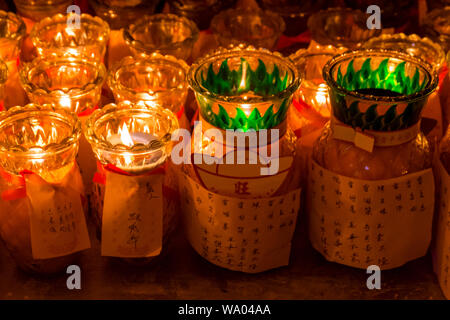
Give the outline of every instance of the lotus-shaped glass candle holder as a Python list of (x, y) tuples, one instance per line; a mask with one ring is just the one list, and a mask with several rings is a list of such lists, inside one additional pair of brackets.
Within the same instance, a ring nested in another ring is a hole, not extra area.
[(269, 49), (273, 49), (276, 45), (278, 40), (285, 28), (285, 24), (282, 18), (278, 15), (269, 11), (257, 10), (252, 10), (228, 9), (215, 16), (211, 22), (211, 28), (214, 35), (219, 44), (225, 47), (231, 44), (247, 43), (256, 47), (261, 47)]
[(24, 22), (20, 17), (13, 13), (0, 10), (0, 59), (8, 66), (8, 78), (5, 84), (5, 89), (9, 92), (4, 98), (4, 106), (8, 109), (9, 107), (26, 104), (26, 95), (21, 87), (17, 69), (20, 61), (19, 56), (23, 41), (26, 34), (26, 27)]
[(108, 0), (88, 0), (94, 10), (96, 15), (102, 19), (108, 22), (111, 28), (117, 30), (127, 26), (136, 21), (144, 14), (152, 14), (158, 2), (157, 0), (115, 0), (110, 1)]
[(377, 48), (401, 51), (426, 61), (430, 64), (439, 72), (445, 61), (445, 53), (439, 44), (435, 43), (426, 37), (422, 38), (415, 34), (407, 35), (402, 33), (398, 34), (388, 34), (373, 38), (363, 44), (362, 48), (373, 49)]
[(148, 54), (155, 52), (174, 56), (180, 59), (187, 60), (191, 55), (194, 43), (198, 40), (199, 32), (195, 23), (186, 18), (177, 16), (172, 14), (156, 14), (154, 15), (146, 16), (124, 30), (124, 38), (134, 54), (139, 54), (143, 53)]
[(15, 64), (19, 55), (22, 41), (26, 33), (26, 28), (25, 24), (21, 18), (11, 12), (0, 11), (0, 22), (2, 27), (0, 29), (0, 58), (5, 62), (13, 61)]
[(292, 100), (293, 94), (298, 87), (300, 82), (296, 67), (287, 59), (276, 53), (272, 53), (266, 50), (240, 45), (229, 49), (220, 49), (214, 53), (199, 60), (189, 70), (188, 79), (190, 86), (194, 90), (199, 106), (201, 117), (212, 125), (222, 129), (241, 129), (245, 131), (251, 129), (269, 129), (280, 125), (286, 120), (287, 112)]
[(299, 88), (294, 95), (293, 105), (289, 112), (289, 124), (294, 131), (300, 129), (297, 133), (302, 136), (306, 135), (312, 131), (322, 128), (325, 123), (329, 120), (331, 110), (328, 87), (322, 75), (323, 66), (337, 54), (346, 50), (345, 48), (337, 48), (330, 46), (313, 45), (306, 49), (301, 49), (289, 57), (293, 61), (302, 77), (302, 81)]
[(17, 9), (18, 14), (22, 16), (30, 19), (34, 21), (39, 21), (47, 17), (50, 17), (56, 14), (61, 13), (65, 13), (67, 9), (73, 2), (72, 0), (14, 0), (14, 3)]
[(450, 50), (450, 6), (440, 9), (436, 9), (430, 12), (426, 17), (424, 22), (423, 27), (427, 35), (432, 39), (440, 44), (443, 48), (446, 51)]
[[(176, 208), (173, 203), (176, 199), (170, 196), (177, 187), (169, 161), (172, 148), (171, 134), (178, 129), (177, 119), (170, 110), (141, 101), (137, 103), (127, 101), (117, 104), (110, 104), (94, 112), (86, 123), (85, 136), (91, 145), (99, 163), (95, 181), (91, 207), (102, 239), (102, 255), (122, 258), (129, 262), (138, 264), (147, 263), (160, 253), (163, 243), (175, 226)], [(114, 194), (123, 190), (124, 197), (111, 196), (112, 189)], [(137, 228), (130, 228), (131, 220)], [(116, 239), (111, 244), (111, 235)], [(115, 224), (111, 230), (111, 223)], [(113, 213), (110, 208), (115, 208)]]
[(237, 0), (210, 0), (206, 1), (202, 0), (169, 0), (170, 7), (170, 11), (179, 16), (185, 17), (195, 22), (198, 27), (202, 30), (208, 29), (210, 27), (210, 23), (213, 16), (223, 10), (233, 7)]
[[(82, 14), (79, 16), (80, 22), (79, 28), (74, 24), (78, 18), (76, 14), (72, 13), (67, 15), (59, 14), (44, 19), (34, 25), (30, 35), (31, 40), (36, 48), (39, 56), (43, 57), (47, 57), (51, 55), (61, 55), (65, 54), (72, 55), (79, 55), (97, 61), (102, 61), (106, 51), (106, 46), (108, 42), (109, 38), (110, 29), (107, 23), (101, 19), (87, 14)], [(68, 23), (70, 20), (74, 25)]]
[[(39, 273), (52, 273), (65, 269), (75, 258), (73, 254), (63, 255), (48, 259), (36, 256), (43, 253), (37, 248), (42, 248), (39, 240), (49, 234), (59, 238), (60, 243), (51, 243), (55, 251), (60, 244), (68, 245), (63, 250), (69, 250), (75, 244), (59, 233), (59, 213), (66, 222), (66, 215), (72, 214), (71, 220), (78, 214), (78, 218), (84, 220), (80, 198), (83, 194), (80, 174), (75, 164), (75, 158), (78, 151), (79, 139), (81, 135), (81, 124), (77, 117), (69, 111), (54, 107), (29, 104), (23, 107), (14, 107), (0, 115), (0, 146), (1, 188), (2, 194), (0, 216), (0, 234), (11, 254), (18, 266), (27, 271)], [(76, 211), (76, 201), (78, 201), (80, 211)], [(66, 182), (69, 178), (71, 187), (67, 187)], [(75, 195), (72, 199), (69, 195), (69, 190)], [(58, 226), (54, 226), (54, 221), (58, 221)], [(70, 233), (67, 229), (63, 229), (66, 234)], [(58, 205), (58, 213), (54, 210)], [(45, 217), (40, 215), (45, 211)], [(72, 206), (68, 207), (69, 200)], [(18, 192), (22, 188), (22, 193)]]
[(306, 1), (290, 0), (260, 0), (261, 7), (267, 10), (269, 10), (281, 16), (284, 20), (286, 27), (284, 34), (288, 36), (296, 36), (307, 30), (307, 19), (315, 12), (328, 8), (330, 3), (325, 0)]
[(342, 8), (331, 8), (331, 9), (319, 11), (311, 16), (308, 20), (308, 28), (312, 35), (312, 39), (322, 45), (332, 45), (338, 47), (345, 47), (351, 49), (355, 49), (359, 47), (370, 38), (381, 35), (381, 29), (368, 29), (366, 23), (367, 17), (362, 11)]
[(176, 114), (179, 120), (181, 128), (189, 129), (189, 122), (184, 111), (184, 105), (186, 101), (188, 86), (186, 78), (188, 66), (184, 61), (168, 55), (164, 56), (157, 53), (154, 53), (149, 56), (144, 55), (132, 57), (128, 56), (123, 59), (110, 70), (108, 81), (109, 86), (113, 92), (116, 101), (129, 101), (133, 102), (146, 101), (148, 104), (160, 106), (167, 108)]
[[(326, 126), (314, 147), (313, 157), (322, 166), (338, 174), (368, 180), (387, 179), (422, 170), (431, 166), (431, 156), (428, 142), (420, 131), (419, 124), (422, 110), (426, 103), (428, 96), (437, 88), (438, 78), (434, 68), (426, 62), (401, 52), (381, 49), (349, 51), (334, 58), (327, 63), (323, 71), (324, 78), (330, 89), (330, 100), (332, 108), (331, 126)], [(362, 131), (363, 135), (356, 133)]]
[(103, 64), (95, 61), (77, 56), (50, 56), (43, 58), (36, 58), (30, 63), (25, 65), (20, 72), (21, 80), (23, 86), (30, 100), (35, 103), (42, 104), (50, 104), (67, 109), (78, 114), (97, 107), (101, 97), (101, 89), (106, 77), (106, 70)]

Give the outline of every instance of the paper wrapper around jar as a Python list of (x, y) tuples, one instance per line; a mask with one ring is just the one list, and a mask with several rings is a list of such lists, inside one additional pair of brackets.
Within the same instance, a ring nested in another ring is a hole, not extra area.
[(447, 299), (450, 299), (450, 238), (450, 209), (449, 205), (450, 201), (450, 178), (446, 170), (439, 159), (436, 159), (435, 165), (440, 197), (439, 203), (437, 203), (438, 209), (438, 215), (436, 219), (435, 228), (434, 243), (432, 252), (434, 272), (436, 273), (439, 283), (444, 294)]
[(24, 172), (19, 176), (2, 171), (1, 185), (2, 189), (2, 195), (0, 219), (1, 234), (8, 247), (14, 251), (23, 251), (25, 247), (31, 250), (33, 259), (47, 259), (59, 257), (90, 248), (90, 243), (83, 209), (84, 191), (78, 168), (75, 164), (59, 183), (49, 183), (33, 172)]
[(107, 256), (127, 258), (153, 257), (159, 255), (163, 246), (163, 241), (175, 226), (178, 194), (175, 190), (175, 181), (167, 166), (161, 166), (149, 172), (137, 175), (132, 175), (111, 165), (102, 165), (97, 163), (98, 170), (94, 177), (92, 204), (97, 223), (101, 228), (101, 256)]
[(431, 240), (432, 223), (434, 208), (434, 181), (433, 174), (431, 169), (405, 175), (401, 177), (387, 180), (361, 180), (339, 175), (327, 170), (311, 160), (309, 167), (308, 207), (310, 240), (314, 248), (320, 252), (327, 260), (358, 268), (366, 269), (369, 265), (377, 265), (382, 269), (389, 269), (401, 266), (407, 262), (425, 255)]
[(189, 241), (195, 250), (204, 258), (214, 264), (231, 270), (252, 273), (256, 273), (283, 266), (288, 265), (292, 239), (296, 224), (296, 220), (300, 205), (300, 188), (278, 196), (259, 198), (239, 198), (221, 195), (208, 190), (183, 173), (180, 183), (181, 204), (184, 217), (186, 232)]

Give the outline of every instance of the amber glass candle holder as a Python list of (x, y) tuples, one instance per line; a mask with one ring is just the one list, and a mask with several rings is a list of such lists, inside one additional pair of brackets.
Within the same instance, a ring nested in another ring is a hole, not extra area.
[(80, 55), (93, 60), (101, 61), (105, 54), (107, 45), (109, 38), (110, 29), (108, 24), (100, 18), (85, 14), (80, 14), (80, 23), (79, 28), (69, 25), (67, 21), (75, 21), (77, 15), (72, 13), (67, 15), (59, 14), (44, 19), (34, 25), (30, 35), (31, 40), (36, 48), (39, 56), (43, 57), (47, 57), (51, 55), (61, 55), (65, 54), (72, 55)]
[[(110, 104), (92, 114), (87, 121), (85, 134), (97, 158), (98, 166), (91, 205), (102, 243), (102, 255), (122, 258), (131, 263), (140, 264), (149, 262), (158, 255), (176, 225), (176, 209), (173, 196), (176, 185), (169, 163), (172, 147), (171, 136), (174, 130), (178, 129), (178, 123), (174, 114), (166, 109), (148, 104), (144, 102), (135, 103), (127, 101), (117, 104)], [(117, 192), (121, 193), (123, 189), (124, 196), (117, 197)], [(147, 249), (156, 243), (155, 250)], [(130, 227), (130, 219), (137, 223)], [(113, 225), (117, 229), (110, 229)], [(139, 219), (134, 220), (138, 215)], [(112, 198), (110, 192), (114, 194)]]
[(13, 0), (16, 7), (18, 14), (34, 21), (39, 21), (47, 17), (49, 17), (59, 13), (65, 13), (67, 9), (73, 2), (72, 0), (31, 0), (33, 1), (25, 0)]
[(278, 40), (285, 28), (285, 24), (283, 20), (279, 15), (269, 11), (255, 10), (229, 9), (221, 12), (212, 19), (211, 24), (211, 29), (219, 45), (226, 47), (231, 44), (235, 44), (245, 43), (257, 47), (261, 47), (269, 49), (274, 49)]
[(195, 23), (186, 18), (177, 16), (172, 14), (156, 14), (142, 18), (124, 30), (124, 39), (134, 54), (139, 54), (143, 53), (148, 54), (155, 52), (174, 56), (180, 59), (187, 60), (191, 55), (194, 43), (198, 40), (199, 31)]
[(322, 128), (325, 123), (329, 120), (331, 109), (328, 87), (322, 75), (323, 66), (336, 55), (345, 51), (345, 48), (338, 48), (331, 46), (322, 46), (317, 44), (311, 46), (307, 49), (300, 49), (289, 57), (295, 64), (299, 72), (302, 76), (302, 81), (298, 89), (294, 95), (293, 106), (290, 108), (288, 117), (290, 126), (300, 137)]
[(308, 28), (312, 35), (312, 39), (322, 45), (332, 45), (338, 47), (345, 47), (349, 49), (355, 49), (360, 47), (364, 42), (373, 37), (381, 35), (381, 29), (367, 29), (367, 17), (362, 11), (343, 8), (332, 8), (327, 10), (322, 10), (312, 15), (308, 20)]
[(127, 26), (138, 20), (143, 14), (151, 14), (153, 13), (158, 2), (157, 0), (136, 0), (132, 1), (126, 0), (113, 1), (107, 0), (88, 0), (94, 10), (96, 15), (102, 19), (108, 22), (111, 28), (117, 30)]
[(109, 86), (113, 92), (116, 102), (127, 100), (133, 102), (146, 101), (149, 105), (161, 106), (170, 110), (176, 115), (182, 128), (189, 129), (189, 122), (184, 111), (184, 105), (186, 101), (188, 86), (186, 78), (188, 66), (183, 60), (168, 55), (164, 56), (157, 53), (148, 56), (144, 55), (133, 57), (129, 56), (124, 58), (110, 70), (108, 81)]
[(26, 34), (26, 27), (24, 22), (20, 17), (13, 13), (0, 10), (0, 22), (3, 27), (0, 36), (0, 59), (8, 66), (8, 78), (5, 87), (8, 92), (8, 96), (5, 96), (4, 105), (6, 109), (16, 105), (23, 105), (26, 101), (26, 96), (20, 84), (18, 73), (19, 56), (23, 40)]
[[(19, 267), (27, 271), (41, 273), (51, 273), (63, 270), (73, 263), (75, 256), (71, 254), (45, 259), (36, 258), (42, 240), (53, 233), (56, 238), (49, 238), (62, 243), (43, 243), (49, 246), (49, 252), (55, 254), (55, 246), (65, 243), (64, 251), (73, 249), (78, 239), (67, 242), (62, 234), (73, 232), (72, 225), (66, 226), (65, 222), (78, 219), (75, 228), (85, 228), (84, 216), (80, 202), (83, 191), (80, 174), (75, 163), (81, 131), (81, 124), (75, 115), (69, 111), (48, 106), (30, 104), (23, 107), (14, 107), (0, 115), (0, 164), (2, 172), (1, 187), (2, 191), (0, 217), (0, 235)], [(64, 222), (61, 226), (64, 230), (59, 229), (60, 222)]]
[(185, 17), (195, 22), (198, 27), (202, 30), (208, 29), (210, 27), (210, 23), (213, 16), (223, 10), (233, 7), (237, 0), (211, 0), (207, 1), (201, 0), (169, 0), (170, 7), (170, 11), (176, 15)]
[(443, 48), (446, 51), (450, 50), (450, 6), (440, 9), (436, 9), (427, 14), (424, 23), (423, 27), (427, 35), (433, 40), (439, 43)]
[(92, 60), (77, 56), (50, 56), (43, 58), (36, 58), (30, 63), (25, 65), (20, 72), (21, 80), (23, 86), (30, 100), (35, 103), (42, 104), (52, 104), (56, 106), (65, 108), (78, 114), (94, 108), (98, 106), (101, 96), (101, 89), (106, 77), (106, 70), (103, 64)]

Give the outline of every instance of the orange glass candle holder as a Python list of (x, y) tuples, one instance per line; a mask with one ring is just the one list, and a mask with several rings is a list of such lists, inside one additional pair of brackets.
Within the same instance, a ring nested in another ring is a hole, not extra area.
[(124, 30), (124, 38), (133, 53), (138, 54), (142, 53), (149, 54), (157, 52), (174, 56), (180, 59), (187, 60), (191, 55), (194, 44), (197, 40), (200, 32), (194, 22), (184, 17), (177, 16), (173, 14), (156, 14), (142, 18)]
[(226, 47), (231, 44), (247, 43), (256, 47), (261, 47), (269, 49), (274, 49), (279, 38), (285, 30), (285, 24), (283, 19), (277, 14), (270, 11), (255, 10), (229, 9), (221, 12), (212, 19), (211, 24), (212, 31), (219, 45)]
[(186, 116), (184, 105), (187, 97), (188, 87), (186, 77), (188, 66), (183, 60), (170, 56), (164, 56), (154, 52), (151, 56), (142, 55), (135, 57), (128, 56), (123, 59), (110, 70), (108, 81), (109, 86), (113, 92), (116, 102), (128, 100), (133, 102), (146, 101), (148, 104), (161, 106), (174, 112), (177, 117), (182, 128), (189, 129), (189, 121)]
[(30, 63), (24, 66), (20, 73), (22, 85), (31, 101), (38, 104), (52, 104), (56, 106), (65, 108), (78, 114), (89, 111), (98, 106), (101, 96), (101, 89), (106, 77), (106, 70), (104, 64), (78, 56), (47, 56), (49, 57), (37, 58)]
[(22, 105), (26, 103), (26, 95), (21, 86), (20, 83), (18, 72), (20, 50), (26, 33), (26, 27), (24, 22), (20, 17), (13, 13), (0, 10), (0, 23), (3, 27), (0, 36), (0, 59), (8, 66), (8, 78), (5, 87), (8, 92), (8, 96), (5, 96), (4, 105), (6, 109), (16, 105)]
[(296, 133), (298, 137), (306, 136), (312, 132), (322, 128), (329, 119), (331, 111), (330, 100), (327, 86), (322, 74), (323, 67), (335, 55), (346, 50), (345, 48), (338, 48), (331, 46), (312, 45), (307, 49), (300, 49), (289, 57), (294, 62), (302, 76), (302, 81), (298, 89), (294, 95), (293, 104), (289, 111), (288, 118), (289, 125)]
[(100, 18), (92, 16), (88, 14), (81, 14), (79, 17), (79, 27), (72, 25), (77, 18), (76, 14), (72, 13), (67, 15), (59, 14), (44, 19), (34, 25), (29, 37), (36, 48), (39, 56), (44, 57), (51, 55), (61, 55), (65, 54), (74, 55), (80, 55), (93, 60), (100, 61), (104, 58), (109, 37), (110, 29), (108, 24)]
[(110, 104), (94, 112), (87, 120), (85, 134), (98, 160), (98, 170), (94, 178), (94, 187), (91, 206), (101, 239), (101, 248), (102, 256), (107, 256), (121, 258), (134, 264), (145, 264), (160, 254), (162, 248), (176, 225), (176, 183), (169, 163), (172, 147), (171, 136), (174, 130), (178, 129), (178, 123), (174, 114), (166, 109), (144, 103), (121, 102), (117, 105)]
[(52, 16), (59, 13), (64, 13), (67, 9), (73, 2), (72, 0), (35, 0), (31, 1), (27, 0), (13, 0), (16, 7), (18, 14), (34, 21), (39, 21), (47, 17)]
[(81, 134), (81, 124), (75, 115), (66, 110), (52, 107), (30, 104), (23, 107), (15, 107), (0, 115), (0, 158), (1, 186), (0, 234), (15, 261), (19, 267), (27, 271), (41, 273), (51, 273), (63, 270), (74, 261), (74, 253), (87, 248), (90, 246), (85, 220), (83, 205), (84, 195), (83, 185), (75, 160)]

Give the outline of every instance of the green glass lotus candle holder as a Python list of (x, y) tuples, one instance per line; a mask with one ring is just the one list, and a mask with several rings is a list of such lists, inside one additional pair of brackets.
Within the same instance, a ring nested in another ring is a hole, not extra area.
[(375, 50), (359, 50), (348, 52), (334, 58), (325, 65), (323, 72), (324, 78), (330, 88), (330, 98), (334, 117), (338, 120), (353, 127), (358, 127), (363, 130), (388, 131), (402, 130), (416, 124), (420, 119), (420, 115), (429, 95), (436, 89), (438, 82), (437, 76), (431, 65), (424, 61), (400, 52), (380, 49)]
[(200, 116), (212, 125), (222, 129), (240, 129), (244, 131), (251, 129), (257, 130), (273, 128), (283, 123), (286, 119), (287, 112), (292, 100), (292, 95), (298, 87), (300, 82), (297, 70), (290, 60), (284, 58), (279, 54), (262, 49), (257, 49), (241, 45), (236, 47), (232, 46), (228, 49), (220, 49), (214, 53), (203, 58), (189, 69), (188, 80), (195, 93), (200, 109)]

